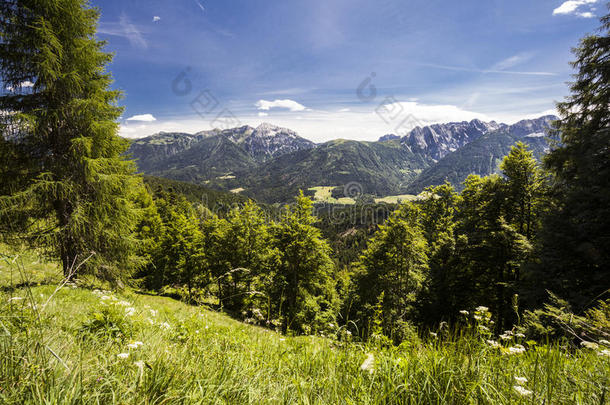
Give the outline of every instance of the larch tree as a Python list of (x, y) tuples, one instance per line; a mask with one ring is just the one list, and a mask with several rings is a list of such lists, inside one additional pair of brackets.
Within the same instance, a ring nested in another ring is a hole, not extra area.
[(11, 159), (0, 166), (0, 221), (4, 240), (45, 248), (50, 255), (60, 259), (66, 276), (73, 277), (75, 272), (89, 271), (110, 279), (122, 278), (132, 266), (136, 241), (132, 232), (138, 219), (138, 212), (135, 208), (133, 194), (142, 187), (141, 179), (135, 175), (135, 163), (122, 156), (129, 143), (118, 136), (118, 120), (123, 110), (117, 104), (121, 92), (111, 89), (112, 79), (106, 68), (113, 56), (103, 50), (105, 44), (95, 37), (99, 11), (90, 7), (85, 0), (5, 0), (0, 5), (0, 73), (4, 87), (0, 97), (0, 155)]
[(571, 93), (564, 102), (558, 103), (557, 107), (561, 118), (555, 126), (559, 141), (546, 157), (545, 164), (554, 176), (551, 191), (554, 203), (553, 210), (545, 222), (541, 265), (538, 269), (538, 280), (542, 292), (547, 288), (567, 300), (578, 309), (591, 305), (599, 298), (610, 291), (610, 72), (610, 13), (602, 18), (600, 32), (584, 37), (573, 51), (576, 59), (572, 64), (576, 71), (570, 87)]

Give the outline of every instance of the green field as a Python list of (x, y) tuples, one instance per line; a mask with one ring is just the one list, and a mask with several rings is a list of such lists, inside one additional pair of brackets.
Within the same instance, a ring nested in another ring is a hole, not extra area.
[[(191, 306), (169, 298), (142, 294), (128, 288), (120, 292), (105, 291), (99, 281), (84, 281), (61, 287), (57, 266), (42, 263), (34, 252), (18, 256), (4, 256), (0, 270), (2, 286), (0, 294), (0, 403), (13, 404), (36, 403), (59, 404), (84, 403), (158, 404), (179, 403), (307, 403), (334, 404), (389, 403), (600, 404), (607, 403), (610, 378), (610, 359), (599, 350), (566, 351), (560, 348), (524, 344), (527, 351), (510, 355), (506, 349), (494, 348), (476, 336), (445, 339), (442, 331), (424, 341), (414, 340), (394, 348), (354, 342), (339, 329), (336, 336), (283, 336), (271, 330), (244, 324), (212, 310)], [(22, 286), (25, 281), (33, 281), (33, 287)]]

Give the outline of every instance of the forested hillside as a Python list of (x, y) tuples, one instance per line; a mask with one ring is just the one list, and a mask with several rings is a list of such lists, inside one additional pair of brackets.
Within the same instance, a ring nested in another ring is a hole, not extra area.
[[(163, 134), (131, 143), (119, 136), (120, 98), (108, 69), (113, 58), (96, 36), (99, 11), (83, 0), (11, 0), (0, 3), (0, 76), (5, 87), (0, 96), (0, 265), (0, 403), (107, 403), (272, 402), (335, 403), (343, 401), (378, 403), (607, 403), (610, 390), (610, 90), (610, 16), (602, 17), (600, 31), (584, 37), (573, 51), (575, 73), (569, 96), (557, 105), (560, 116), (521, 121), (513, 126), (476, 121), (415, 129), (410, 138), (368, 142), (336, 140), (317, 146), (289, 130), (268, 125), (196, 134)], [(337, 186), (350, 181), (356, 190), (352, 206), (317, 203), (308, 197), (318, 181)], [(425, 174), (428, 183), (419, 195), (390, 205), (371, 195), (401, 191)], [(153, 151), (145, 167), (172, 180), (140, 175), (129, 148), (143, 160)], [(553, 141), (548, 147), (541, 141), (546, 130)]]

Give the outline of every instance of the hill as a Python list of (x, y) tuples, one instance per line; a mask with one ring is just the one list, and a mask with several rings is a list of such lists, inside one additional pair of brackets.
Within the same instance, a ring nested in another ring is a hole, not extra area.
[(293, 131), (264, 123), (256, 128), (246, 126), (225, 130), (204, 131), (195, 134), (163, 133), (134, 141), (129, 151), (136, 159), (140, 171), (147, 174), (204, 185), (216, 189), (229, 190), (270, 203), (288, 201), (300, 190), (323, 187), (342, 189), (349, 185), (353, 195), (334, 195), (335, 199), (363, 194), (378, 197), (418, 192), (428, 185), (441, 183), (448, 180), (457, 186), (470, 173), (486, 175), (497, 171), (497, 161), (507, 153), (510, 146), (518, 140), (525, 140), (535, 147), (537, 156), (541, 155), (547, 146), (543, 135), (554, 117), (547, 116), (532, 120), (525, 120), (513, 125), (476, 120), (418, 127), (402, 138), (391, 134), (384, 135), (378, 142), (364, 142), (338, 139), (320, 144), (315, 144), (300, 137)]
[[(118, 292), (106, 291), (92, 280), (62, 286), (56, 265), (43, 265), (34, 252), (20, 252), (19, 258), (3, 249), (3, 262), (0, 275), (0, 311), (3, 315), (0, 351), (0, 402), (8, 404), (37, 403), (407, 403), (481, 403), (510, 404), (522, 402), (604, 404), (610, 373), (606, 358), (589, 349), (567, 354), (560, 346), (531, 346), (523, 352), (511, 354), (509, 350), (492, 347), (479, 338), (467, 337), (441, 342), (443, 334), (438, 331), (426, 341), (415, 340), (398, 348), (389, 349), (354, 342), (339, 330), (331, 337), (312, 336), (292, 337), (236, 321), (223, 314), (201, 307), (192, 306), (166, 297), (152, 296), (128, 289)], [(33, 287), (20, 287), (28, 283)]]

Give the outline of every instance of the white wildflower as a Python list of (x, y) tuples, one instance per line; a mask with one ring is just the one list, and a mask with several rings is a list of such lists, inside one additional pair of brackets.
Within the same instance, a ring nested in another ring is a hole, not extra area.
[(139, 371), (143, 371), (145, 365), (144, 361), (140, 360), (135, 362), (134, 361), (134, 365), (138, 367), (141, 370)]
[(520, 338), (524, 338), (526, 336), (522, 333), (516, 333), (513, 335)]
[(514, 377), (514, 378), (517, 383), (517, 384), (522, 385), (526, 384), (528, 382), (527, 378), (523, 377)]
[(459, 313), (463, 315), (467, 316), (469, 315), (469, 311), (465, 310), (460, 310)]
[(104, 301), (108, 300), (112, 300), (113, 298), (112, 296), (104, 295), (103, 294), (100, 298), (100, 300)]
[(430, 332), (430, 334), (433, 338), (437, 338), (438, 334), (437, 336), (437, 333), (433, 332)]
[(581, 341), (581, 346), (582, 346), (588, 349), (596, 349), (598, 348), (598, 344), (593, 342), (583, 341), (582, 343)]
[(132, 304), (126, 301), (120, 301), (116, 303), (118, 304), (117, 305), (121, 306), (130, 307), (131, 305)]
[(502, 340), (511, 340), (512, 338), (513, 337), (507, 334), (503, 334), (499, 336)]
[(500, 345), (497, 341), (493, 340), (486, 340), (486, 343), (492, 347), (496, 348), (500, 347)]
[(10, 297), (12, 298), (8, 299), (8, 302), (19, 301), (24, 299), (24, 297), (14, 296), (16, 297)]
[(279, 341), (281, 342), (283, 342), (287, 339), (283, 338), (280, 338)]
[(477, 315), (474, 316), (475, 320), (479, 321), (483, 318), (481, 316)]
[(608, 340), (602, 339), (600, 341), (599, 339), (599, 344), (606, 345), (606, 346), (610, 346), (610, 342)]
[(532, 391), (528, 390), (525, 388), (519, 385), (517, 385), (513, 386), (514, 390), (517, 391), (518, 394), (522, 396), (530, 396), (532, 393)]
[(164, 322), (160, 324), (160, 327), (163, 329), (167, 329), (165, 330), (171, 329), (171, 325), (169, 323), (165, 322)]
[(375, 359), (374, 354), (370, 353), (369, 353), (360, 368), (363, 371), (368, 371), (372, 374), (375, 370)]
[(516, 345), (514, 346), (509, 348), (509, 354), (520, 354), (525, 352), (525, 348), (521, 345)]
[(610, 357), (610, 350), (608, 349), (604, 349), (602, 350), (597, 354), (600, 356)]
[(127, 316), (131, 316), (135, 314), (136, 309), (132, 307), (129, 307), (125, 308), (125, 313)]
[(489, 310), (488, 307), (482, 306), (478, 306), (476, 309), (476, 311), (481, 312), (487, 312)]
[(484, 331), (489, 331), (489, 328), (483, 325), (480, 325), (478, 326), (479, 328), (480, 329)]
[(148, 310), (150, 311), (151, 316), (156, 317), (158, 313), (158, 311), (152, 309)]
[(120, 353), (116, 355), (118, 356), (117, 357), (121, 359), (127, 359), (129, 357), (129, 353)]
[(139, 341), (135, 341), (135, 342), (128, 344), (127, 347), (131, 349), (136, 349), (140, 346), (143, 345), (143, 342)]

